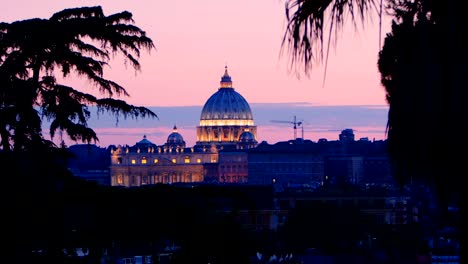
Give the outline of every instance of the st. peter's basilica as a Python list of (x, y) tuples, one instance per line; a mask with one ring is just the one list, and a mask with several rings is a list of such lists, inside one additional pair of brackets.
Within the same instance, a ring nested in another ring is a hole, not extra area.
[[(118, 146), (111, 151), (111, 185), (128, 187), (162, 183), (184, 183), (208, 181), (239, 183), (247, 183), (247, 159), (246, 150), (257, 146), (257, 128), (254, 124), (254, 119), (250, 106), (243, 96), (234, 89), (226, 65), (224, 74), (221, 78), (220, 87), (205, 103), (201, 113), (199, 125), (197, 129), (197, 140), (195, 145), (191, 147), (186, 146), (183, 136), (178, 132), (176, 125), (168, 137), (166, 143), (162, 145), (156, 145), (145, 137), (133, 146)], [(226, 153), (220, 161), (220, 152)]]

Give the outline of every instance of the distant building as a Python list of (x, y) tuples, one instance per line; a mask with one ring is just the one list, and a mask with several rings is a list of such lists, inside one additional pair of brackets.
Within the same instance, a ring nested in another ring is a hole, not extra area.
[[(329, 141), (322, 138), (315, 142), (300, 138), (271, 145), (266, 142), (257, 143), (257, 129), (248, 101), (233, 88), (231, 78), (226, 67), (217, 91), (209, 97), (202, 109), (197, 130), (197, 140), (194, 146), (186, 146), (186, 142), (175, 125), (163, 144), (154, 144), (146, 135), (132, 146), (126, 145), (111, 146), (106, 150), (99, 151), (108, 157), (86, 156), (79, 150), (82, 165), (78, 166), (77, 161), (70, 167), (74, 174), (106, 185), (130, 187), (154, 184), (195, 183), (201, 182), (225, 184), (235, 183), (239, 184), (289, 186), (307, 186), (318, 187), (326, 183), (378, 184), (391, 184), (392, 180), (385, 141), (377, 142), (365, 138), (355, 141), (353, 129), (348, 128), (341, 131), (338, 141)], [(77, 146), (70, 149), (83, 149)], [(95, 167), (91, 168), (92, 163)]]
[(91, 144), (77, 144), (69, 147), (68, 149), (72, 155), (67, 164), (69, 169), (74, 175), (90, 181), (94, 181), (101, 185), (110, 185), (110, 150), (105, 148), (101, 148), (95, 145)]
[(339, 140), (342, 142), (350, 142), (355, 140), (354, 132), (353, 129), (351, 129), (347, 128), (347, 129), (342, 130), (339, 136)]
[(204, 179), (204, 163), (217, 163), (217, 152), (203, 148), (186, 148), (178, 142), (170, 142), (176, 132), (176, 128), (164, 145), (158, 146), (147, 139), (146, 136), (140, 141), (133, 146), (118, 147), (111, 152), (111, 182), (112, 186), (123, 186), (130, 187), (161, 183), (169, 184), (172, 183), (179, 183), (202, 182)]
[(219, 154), (218, 178), (217, 182), (222, 183), (247, 183), (248, 179), (248, 156), (246, 150), (221, 150)]
[(318, 187), (327, 182), (333, 184), (345, 183), (363, 185), (367, 184), (376, 185), (390, 185), (394, 183), (387, 154), (386, 141), (373, 142), (364, 140), (354, 141), (351, 136), (342, 141), (332, 141), (320, 140), (316, 143), (309, 140), (293, 140), (275, 143), (271, 145), (263, 141), (257, 148), (248, 150), (248, 183), (264, 185), (273, 184), (280, 185), (284, 187), (288, 186), (305, 187), (303, 186)]
[(285, 186), (296, 185), (317, 185), (324, 181), (324, 158), (320, 151), (320, 145), (316, 144), (309, 140), (304, 140), (292, 140), (285, 142), (279, 142), (273, 145), (263, 142), (256, 148), (248, 150), (248, 183), (255, 185), (277, 184)]
[(351, 155), (331, 155), (326, 157), (325, 166), (326, 175), (336, 183), (341, 182), (339, 181), (355, 184), (359, 184), (364, 176), (363, 167), (363, 163), (364, 157)]
[(390, 185), (394, 184), (393, 178), (391, 173), (387, 150), (387, 141), (375, 141), (371, 142), (366, 140), (351, 141), (348, 136), (348, 140), (332, 141), (323, 144), (325, 146), (323, 154), (325, 155), (325, 173), (332, 182), (344, 182), (363, 185), (363, 184)]
[(256, 147), (257, 128), (254, 124), (253, 115), (249, 105), (242, 95), (235, 91), (226, 66), (224, 74), (221, 78), (220, 87), (206, 102), (201, 113), (199, 126), (197, 128), (197, 141), (194, 147), (187, 147), (176, 126), (163, 145), (156, 145), (145, 137), (133, 146), (118, 146), (112, 149), (110, 170), (112, 186), (123, 186), (127, 187), (161, 183), (169, 184), (176, 183), (214, 182), (229, 183), (243, 183), (247, 181), (247, 160), (245, 150)]

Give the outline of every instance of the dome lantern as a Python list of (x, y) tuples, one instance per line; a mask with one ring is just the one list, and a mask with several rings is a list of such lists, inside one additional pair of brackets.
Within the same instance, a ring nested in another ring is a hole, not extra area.
[(232, 82), (231, 78), (228, 73), (227, 66), (225, 66), (225, 70), (224, 75), (221, 77), (220, 86), (221, 84), (220, 89), (223, 88), (233, 88), (232, 86)]

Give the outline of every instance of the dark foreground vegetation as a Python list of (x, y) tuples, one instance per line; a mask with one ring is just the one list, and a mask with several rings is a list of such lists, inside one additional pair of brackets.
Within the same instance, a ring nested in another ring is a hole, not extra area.
[[(5, 222), (3, 226), (7, 234), (6, 243), (15, 246), (11, 254), (16, 263), (121, 263), (122, 258), (137, 256), (152, 256), (154, 264), (162, 254), (171, 254), (170, 263), (258, 263), (257, 252), (265, 256), (293, 254), (288, 263), (299, 263), (300, 256), (313, 255), (341, 257), (344, 263), (416, 263), (417, 258), (423, 259), (431, 253), (426, 240), (427, 232), (421, 224), (395, 225), (384, 224), (353, 206), (337, 206), (318, 203), (303, 203), (287, 210), (287, 219), (275, 229), (268, 229), (268, 222), (263, 225), (247, 224), (240, 219), (243, 211), (255, 219), (259, 212), (275, 209), (274, 202), (276, 195), (271, 186), (159, 185), (135, 188), (123, 188), (103, 186), (72, 176), (57, 158), (52, 164), (44, 155), (18, 159), (2, 154), (2, 168), (27, 160), (19, 170), (2, 175), (9, 175), (4, 199), (7, 208), (2, 213)], [(85, 250), (86, 256), (79, 256), (77, 249)]]
[[(105, 16), (99, 6), (64, 10), (54, 14), (48, 19), (32, 19), (0, 24), (0, 166), (3, 186), (2, 197), (3, 243), (13, 248), (4, 257), (18, 263), (98, 263), (109, 257), (109, 261), (131, 248), (158, 253), (168, 243), (178, 246), (172, 261), (176, 263), (247, 263), (257, 250), (264, 252), (303, 251), (312, 247), (327, 253), (341, 254), (349, 264), (351, 252), (365, 251), (368, 263), (416, 263), (415, 256), (427, 253), (419, 226), (392, 226), (380, 225), (347, 208), (293, 208), (288, 221), (277, 231), (244, 229), (236, 220), (236, 207), (224, 208), (225, 202), (212, 204), (208, 201), (226, 201), (225, 194), (233, 195), (231, 201), (238, 201), (246, 192), (240, 191), (232, 193), (211, 188), (176, 188), (172, 186), (157, 186), (146, 189), (112, 189), (91, 184), (75, 178), (64, 167), (61, 151), (42, 135), (42, 119), (51, 121), (49, 132), (52, 136), (63, 133), (75, 141), (92, 142), (98, 139), (96, 134), (87, 124), (90, 114), (87, 106), (96, 106), (102, 111), (125, 117), (158, 117), (146, 108), (129, 105), (124, 101), (110, 98), (114, 95), (128, 95), (124, 87), (103, 78), (103, 67), (113, 55), (120, 52), (137, 71), (139, 52), (155, 47), (144, 31), (133, 25), (132, 13), (126, 12)], [(381, 16), (385, 10), (392, 15), (392, 30), (387, 34), (377, 62), (389, 106), (388, 125), (389, 152), (395, 177), (403, 185), (416, 180), (426, 185), (437, 199), (438, 217), (447, 219), (450, 200), (454, 200), (466, 220), (466, 161), (467, 144), (463, 122), (466, 118), (468, 55), (465, 42), (468, 29), (463, 1), (400, 0), (378, 1), (292, 1), (286, 4), (288, 25), (284, 41), (290, 44), (291, 57), (309, 69), (314, 59), (323, 60), (323, 30), (327, 24), (342, 30), (345, 16), (366, 20), (369, 14), (385, 4), (377, 13)], [(66, 77), (73, 73), (80, 74), (95, 84), (104, 97), (96, 98), (59, 82), (53, 73), (57, 70), (60, 74), (56, 77)], [(370, 253), (357, 245), (374, 233), (381, 249)], [(89, 248), (87, 256), (76, 258), (72, 256), (76, 247)], [(460, 250), (462, 260), (466, 260), (466, 250)], [(220, 194), (207, 199), (208, 194)], [(86, 43), (89, 38), (96, 42)]]

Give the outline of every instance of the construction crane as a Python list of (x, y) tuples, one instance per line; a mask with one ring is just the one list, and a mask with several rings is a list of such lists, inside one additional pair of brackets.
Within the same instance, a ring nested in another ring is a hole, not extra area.
[(304, 137), (303, 122), (301, 121), (297, 121), (296, 116), (294, 116), (293, 119), (293, 121), (275, 120), (271, 120), (271, 122), (278, 123), (286, 123), (293, 124), (294, 134), (294, 139), (297, 139), (297, 127), (300, 126), (301, 126), (302, 130), (302, 138)]

